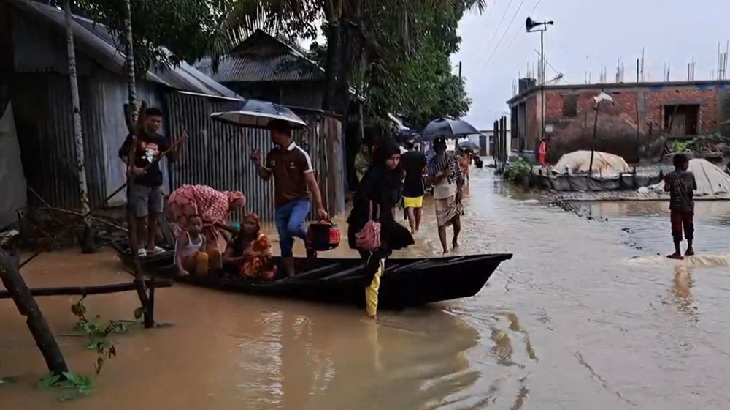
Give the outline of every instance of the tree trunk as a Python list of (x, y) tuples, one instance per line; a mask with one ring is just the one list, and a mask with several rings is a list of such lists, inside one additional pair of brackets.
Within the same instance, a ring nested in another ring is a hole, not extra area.
[[(71, 0), (67, 0), (64, 6), (67, 48), (69, 77), (70, 81), (73, 112), (73, 118), (72, 122), (77, 161), (77, 168), (82, 214), (86, 215), (90, 210), (89, 206), (88, 189), (86, 174), (84, 145), (82, 133), (82, 126), (80, 110), (80, 100), (78, 86), (77, 71), (73, 30), (72, 24), (73, 20), (71, 9)], [(89, 218), (85, 217), (85, 225), (89, 225)]]
[[(132, 167), (134, 162), (136, 148), (138, 144), (137, 137), (143, 119), (137, 110), (135, 66), (131, 7), (131, 0), (125, 0), (126, 59), (128, 102), (124, 109), (128, 129), (133, 138), (128, 154), (127, 169), (127, 177), (128, 191), (133, 183)], [(133, 237), (139, 232), (135, 216), (129, 211), (127, 217), (130, 245), (133, 257), (136, 291), (140, 301), (146, 312), (146, 328), (151, 328), (153, 311), (146, 290), (141, 265), (137, 254), (138, 244), (134, 246), (133, 241), (140, 243), (139, 239)], [(146, 107), (144, 103), (141, 107)]]
[(341, 55), (339, 52), (340, 47), (339, 30), (339, 24), (336, 16), (334, 16), (334, 10), (328, 5), (326, 12), (328, 24), (325, 34), (327, 46), (326, 66), (325, 70), (326, 74), (326, 80), (322, 106), (324, 110), (336, 112), (338, 97), (338, 70), (340, 65), (339, 60)]
[(128, 103), (132, 108), (133, 121), (136, 119), (135, 109), (136, 103), (135, 66), (132, 26), (131, 0), (126, 0), (125, 5), (126, 9), (125, 20), (126, 42), (126, 63), (128, 86)]
[(0, 249), (0, 279), (13, 299), (20, 314), (26, 317), (26, 324), (45, 360), (48, 370), (57, 374), (68, 372), (68, 368), (57, 342), (37, 304), (13, 260), (4, 250)]

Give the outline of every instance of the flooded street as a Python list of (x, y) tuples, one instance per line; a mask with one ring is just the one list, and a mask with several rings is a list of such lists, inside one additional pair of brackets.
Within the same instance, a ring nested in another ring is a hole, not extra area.
[[(511, 251), (515, 257), (501, 265), (477, 297), (398, 313), (382, 312), (377, 325), (363, 321), (361, 310), (228, 294), (179, 285), (157, 291), (157, 320), (175, 323), (172, 327), (146, 331), (136, 329), (113, 338), (119, 356), (107, 361), (90, 397), (59, 404), (56, 392), (36, 389), (33, 385), (45, 369), (43, 360), (11, 300), (0, 302), (0, 376), (20, 375), (18, 383), (0, 385), (0, 408), (206, 409), (629, 409), (718, 409), (729, 408), (729, 241), (730, 215), (728, 202), (696, 202), (695, 258), (683, 263), (658, 256), (672, 251), (666, 202), (596, 203), (585, 206), (594, 217), (605, 217), (607, 221), (590, 221), (531, 200), (516, 200), (487, 169), (473, 172), (458, 254)], [(110, 251), (86, 257), (62, 253), (44, 254), (22, 270), (31, 286), (97, 284), (131, 279)], [(73, 371), (92, 373), (96, 352), (85, 349), (84, 338), (70, 336), (75, 320), (69, 309), (76, 297), (38, 298)], [(138, 302), (134, 293), (92, 296), (85, 302), (90, 313), (109, 319), (131, 319)], [(436, 255), (438, 248), (431, 207), (426, 207), (424, 224), (411, 254)]]

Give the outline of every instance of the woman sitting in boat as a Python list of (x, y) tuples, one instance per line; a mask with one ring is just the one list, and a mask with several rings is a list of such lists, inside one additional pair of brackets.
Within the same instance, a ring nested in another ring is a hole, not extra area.
[[(353, 207), (347, 220), (348, 224), (348, 242), (350, 247), (357, 250), (365, 263), (365, 279), (366, 313), (371, 319), (376, 316), (378, 305), (378, 293), (381, 278), (385, 269), (385, 262), (393, 250), (399, 249), (415, 244), (410, 231), (395, 221), (393, 210), (400, 200), (401, 190), (402, 172), (398, 167), (400, 159), (400, 148), (394, 141), (386, 140), (376, 149), (372, 163), (359, 184), (353, 198)], [(380, 245), (370, 250), (360, 247), (357, 241), (356, 234), (360, 233), (371, 219), (376, 222), (380, 223)]]
[(226, 250), (224, 259), (228, 264), (236, 266), (241, 277), (248, 279), (263, 279), (268, 280), (274, 277), (276, 269), (271, 250), (271, 244), (268, 238), (265, 234), (260, 233), (260, 223), (257, 215), (253, 214), (248, 214), (240, 224), (235, 238), (231, 242)]
[(188, 217), (194, 214), (198, 214), (203, 222), (202, 232), (207, 241), (206, 249), (210, 257), (221, 257), (225, 250), (229, 239), (228, 227), (224, 225), (228, 214), (245, 206), (245, 197), (241, 192), (233, 191), (222, 192), (205, 185), (184, 185), (172, 192), (168, 199), (169, 210), (180, 230), (185, 230)]
[(179, 276), (186, 276), (193, 274), (200, 276), (206, 275), (210, 264), (209, 257), (205, 251), (206, 243), (206, 239), (202, 232), (202, 219), (198, 214), (192, 214), (187, 219), (187, 225), (184, 232), (179, 233), (176, 241), (174, 259), (178, 272)]

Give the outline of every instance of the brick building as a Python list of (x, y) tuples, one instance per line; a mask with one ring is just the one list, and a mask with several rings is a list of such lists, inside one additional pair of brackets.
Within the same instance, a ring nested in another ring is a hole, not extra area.
[(521, 79), (519, 83), (519, 93), (506, 102), (510, 106), (512, 146), (518, 150), (534, 150), (542, 133), (548, 131), (553, 140), (556, 132), (564, 128), (569, 122), (593, 107), (593, 97), (602, 91), (610, 95), (614, 100), (617, 113), (633, 121), (637, 120), (637, 99), (639, 112), (639, 125), (644, 129), (652, 128), (657, 134), (662, 133), (680, 137), (693, 136), (698, 134), (720, 132), (728, 134), (729, 106), (730, 88), (728, 80), (627, 83), (609, 83), (566, 85), (548, 85), (544, 87), (546, 107), (544, 125), (541, 118), (542, 89), (530, 79)]

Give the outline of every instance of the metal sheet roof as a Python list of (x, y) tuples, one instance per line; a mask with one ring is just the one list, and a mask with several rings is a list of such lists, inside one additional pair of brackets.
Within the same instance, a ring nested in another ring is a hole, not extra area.
[[(83, 51), (103, 67), (118, 75), (124, 75), (125, 58), (121, 51), (121, 45), (107, 27), (80, 16), (75, 16), (72, 29), (74, 34), (77, 49)], [(151, 69), (145, 75), (146, 80), (174, 89), (193, 93), (225, 98), (242, 99), (237, 94), (206, 75), (187, 63), (183, 62), (177, 68)], [(35, 1), (23, 0), (6, 0), (20, 11), (27, 14), (34, 19), (54, 27), (63, 33), (65, 32), (64, 15), (63, 11), (55, 7)]]
[(217, 73), (212, 70), (212, 62), (210, 58), (203, 59), (196, 64), (197, 68), (219, 82), (253, 82), (321, 80), (325, 78), (324, 70), (292, 55), (277, 56), (258, 58), (231, 56), (221, 57)]

